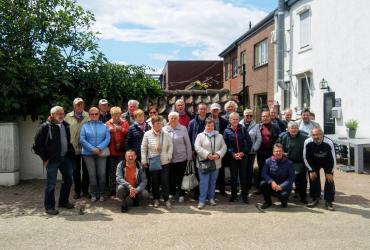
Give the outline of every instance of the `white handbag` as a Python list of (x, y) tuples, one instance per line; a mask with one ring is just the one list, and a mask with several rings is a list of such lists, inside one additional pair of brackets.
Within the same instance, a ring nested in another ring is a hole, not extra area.
[(195, 175), (194, 166), (194, 165), (193, 161), (188, 161), (185, 173), (183, 178), (182, 181), (181, 189), (189, 191), (193, 189), (199, 185), (198, 181)]

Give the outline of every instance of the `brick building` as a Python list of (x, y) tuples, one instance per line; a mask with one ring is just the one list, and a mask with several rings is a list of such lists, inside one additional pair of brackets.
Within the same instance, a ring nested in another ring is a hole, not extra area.
[(211, 89), (219, 89), (223, 88), (223, 72), (222, 68), (223, 66), (223, 62), (219, 60), (201, 61), (190, 61), (167, 61), (165, 66), (160, 76), (161, 87), (166, 90), (180, 90), (185, 89), (185, 87), (198, 80), (202, 82), (208, 83)]
[(224, 88), (229, 89), (232, 95), (237, 96), (242, 102), (243, 90), (242, 84), (243, 80), (242, 71), (243, 64), (245, 64), (246, 77), (246, 106), (252, 108), (255, 112), (259, 113), (261, 108), (274, 105), (274, 69), (275, 51), (272, 37), (275, 26), (274, 17), (275, 11), (273, 11), (262, 20), (251, 28), (218, 55), (224, 59), (223, 72), (224, 70)]

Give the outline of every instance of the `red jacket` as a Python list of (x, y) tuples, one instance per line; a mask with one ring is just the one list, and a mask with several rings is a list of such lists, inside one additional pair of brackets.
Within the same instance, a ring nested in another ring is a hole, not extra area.
[[(121, 120), (119, 124), (115, 124), (113, 123), (113, 119), (110, 119), (110, 120), (106, 122), (106, 125), (109, 130), (111, 137), (111, 139), (109, 145), (110, 155), (113, 156), (123, 156), (125, 149), (125, 144), (124, 146), (126, 134), (128, 133), (129, 124), (126, 120), (122, 119)], [(121, 128), (121, 130), (118, 129)]]

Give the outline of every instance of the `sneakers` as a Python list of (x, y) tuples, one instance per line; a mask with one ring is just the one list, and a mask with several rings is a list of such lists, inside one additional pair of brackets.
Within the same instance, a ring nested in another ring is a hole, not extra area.
[(91, 202), (96, 202), (97, 200), (96, 196), (92, 196), (91, 198)]
[(102, 202), (104, 201), (104, 197), (102, 196), (100, 196), (99, 201)]
[(170, 200), (167, 200), (165, 204), (167, 209), (171, 209), (172, 208)]
[(174, 198), (174, 195), (169, 195), (168, 197), (170, 200)]
[(154, 208), (158, 208), (159, 204), (159, 200), (155, 199), (157, 200), (154, 200), (154, 205), (153, 203)]
[(198, 207), (197, 208), (201, 210), (202, 209), (205, 207), (205, 203), (198, 203)]
[(122, 213), (126, 213), (128, 210), (128, 208), (126, 204), (125, 206), (121, 206), (121, 211)]
[(326, 201), (326, 205), (325, 203), (327, 210), (332, 211), (334, 211), (335, 210), (333, 206), (332, 202)]
[(221, 192), (220, 190), (219, 194), (222, 196), (227, 197), (227, 193), (225, 191)]
[(216, 206), (217, 204), (214, 199), (210, 199), (209, 202), (210, 205), (212, 206)]
[(262, 209), (266, 209), (270, 207), (272, 204), (273, 203), (268, 202), (264, 202), (260, 208)]
[(179, 203), (183, 203), (184, 201), (184, 196), (180, 196), (178, 201)]
[(316, 199), (311, 202), (307, 204), (307, 207), (311, 208), (316, 207), (319, 203), (319, 199)]
[(72, 203), (68, 202), (67, 203), (63, 205), (59, 205), (59, 208), (73, 209), (74, 207), (74, 205)]
[(45, 209), (45, 212), (49, 215), (55, 215), (59, 214), (59, 211), (55, 209)]

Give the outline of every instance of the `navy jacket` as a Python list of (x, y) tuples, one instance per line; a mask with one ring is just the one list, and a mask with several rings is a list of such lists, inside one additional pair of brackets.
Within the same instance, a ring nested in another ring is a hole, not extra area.
[(125, 138), (125, 145), (126, 151), (130, 149), (132, 149), (136, 152), (137, 156), (137, 161), (141, 161), (141, 145), (143, 138), (145, 132), (150, 130), (150, 126), (145, 122), (145, 127), (144, 131), (141, 130), (138, 124), (135, 123), (130, 126), (128, 130), (128, 132)]
[(334, 166), (336, 165), (336, 157), (334, 145), (332, 141), (328, 137), (324, 137), (322, 143), (318, 144), (315, 143), (312, 138), (306, 139), (304, 143), (303, 156), (305, 164), (309, 171), (313, 171), (318, 170), (322, 167), (324, 169), (325, 173), (329, 174), (333, 173)]
[[(236, 134), (235, 132), (231, 127), (230, 123), (226, 129), (225, 128), (224, 135), (224, 139), (227, 146), (227, 151), (230, 156), (234, 155), (235, 153), (242, 152), (246, 155), (245, 156), (249, 153), (251, 149), (253, 144), (246, 128), (239, 124), (238, 123)], [(236, 139), (237, 136), (237, 141)]]
[(288, 190), (292, 188), (292, 184), (295, 178), (295, 174), (293, 165), (292, 161), (288, 160), (285, 156), (280, 160), (276, 160), (274, 156), (272, 156), (266, 160), (262, 171), (262, 179), (270, 184), (274, 181), (279, 185), (280, 185), (283, 190)]
[[(228, 121), (221, 116), (219, 114), (219, 129), (218, 131), (222, 136), (229, 123)], [(207, 116), (210, 118), (212, 118), (212, 115)], [(216, 130), (216, 127), (215, 128)]]
[(191, 120), (188, 127), (188, 131), (191, 144), (191, 145), (194, 150), (194, 145), (197, 135), (205, 130), (205, 120), (201, 120), (199, 117), (199, 115), (196, 115), (194, 119)]

